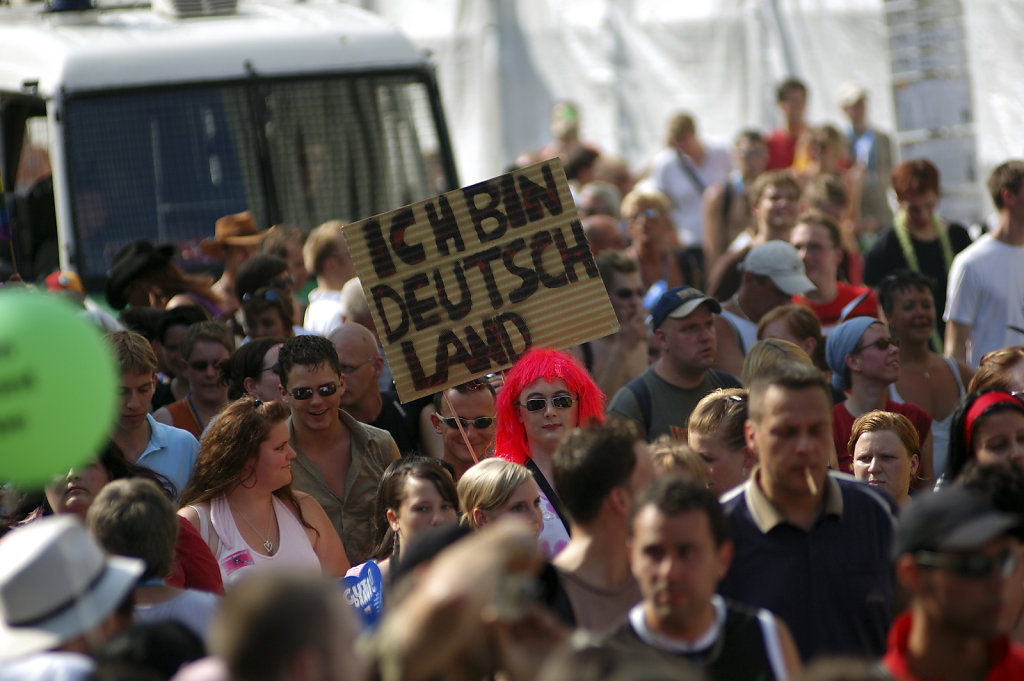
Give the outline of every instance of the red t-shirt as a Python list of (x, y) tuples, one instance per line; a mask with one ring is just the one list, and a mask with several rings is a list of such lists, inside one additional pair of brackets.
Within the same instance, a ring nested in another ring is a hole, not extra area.
[[(852, 453), (848, 451), (847, 447), (855, 417), (846, 408), (844, 403), (840, 403), (833, 406), (833, 432), (834, 442), (839, 462), (839, 470), (853, 474), (853, 458)], [(930, 432), (932, 419), (923, 409), (912, 403), (899, 403), (886, 399), (885, 411), (901, 414), (908, 418), (917, 431), (922, 445)]]
[(781, 128), (770, 131), (765, 140), (768, 150), (768, 158), (766, 170), (773, 170), (789, 168), (793, 165), (796, 151), (797, 137), (790, 134), (788, 130)]
[[(793, 296), (793, 303), (810, 307), (821, 323), (823, 336), (827, 336), (840, 322), (863, 316), (878, 317), (878, 303), (874, 291), (868, 287), (851, 285), (837, 280), (837, 295), (833, 300), (826, 303), (816, 303), (799, 294)], [(856, 299), (857, 303), (852, 310), (844, 315), (842, 310)]]
[[(999, 636), (989, 641), (989, 651), (990, 667), (984, 681), (1024, 681), (1024, 647), (1011, 642), (1007, 636)], [(914, 676), (910, 668), (907, 652), (913, 617), (911, 612), (906, 612), (895, 620), (888, 634), (888, 648), (882, 663), (897, 681), (923, 681)]]
[(173, 571), (164, 581), (170, 586), (181, 588), (192, 588), (223, 595), (224, 589), (220, 568), (210, 549), (196, 528), (185, 518), (178, 516), (180, 529), (176, 549), (176, 558)]

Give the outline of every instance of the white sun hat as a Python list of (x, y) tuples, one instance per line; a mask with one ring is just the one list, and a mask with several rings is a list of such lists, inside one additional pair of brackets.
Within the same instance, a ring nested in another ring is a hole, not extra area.
[(51, 649), (97, 626), (119, 605), (133, 588), (144, 569), (144, 563), (138, 559), (110, 556), (104, 553), (75, 516), (59, 515), (44, 518), (12, 531), (0, 541), (0, 660), (8, 660)]

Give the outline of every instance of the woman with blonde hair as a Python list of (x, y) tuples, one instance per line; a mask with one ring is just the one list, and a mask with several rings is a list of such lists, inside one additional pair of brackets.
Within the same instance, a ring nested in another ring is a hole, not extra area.
[(813, 366), (813, 362), (806, 352), (796, 344), (786, 340), (775, 338), (769, 338), (759, 341), (753, 345), (745, 357), (741, 374), (741, 379), (744, 385), (749, 385), (758, 376), (773, 369), (780, 364), (786, 362), (798, 362)]
[(644, 289), (648, 292), (645, 298), (646, 304), (654, 301), (666, 290), (679, 286), (696, 284), (698, 279), (696, 264), (687, 257), (686, 251), (679, 242), (676, 230), (671, 219), (671, 202), (665, 194), (653, 189), (635, 189), (623, 198), (620, 211), (632, 243), (626, 253), (639, 264)]
[(875, 410), (861, 415), (854, 421), (847, 449), (853, 453), (853, 473), (856, 478), (886, 492), (901, 507), (908, 501), (911, 484), (920, 467), (920, 438), (917, 431), (909, 419), (900, 414), (879, 410)]
[(225, 585), (229, 586), (252, 570), (276, 568), (303, 568), (341, 577), (350, 566), (340, 539), (321, 506), (309, 495), (291, 490), (291, 463), (296, 456), (289, 443), (288, 410), (281, 402), (266, 402), (247, 396), (228, 405), (208, 428), (202, 440), (193, 475), (182, 494), (180, 514), (199, 530), (217, 559)]
[(529, 470), (525, 466), (492, 457), (469, 468), (459, 481), (457, 487), (459, 504), (463, 511), (462, 524), (475, 530), (503, 516), (510, 515), (524, 517), (540, 535), (543, 518), (541, 513), (539, 490)]
[(706, 470), (708, 488), (720, 495), (745, 482), (756, 462), (756, 457), (746, 445), (745, 425), (748, 415), (748, 391), (744, 389), (718, 389), (702, 398), (689, 417), (687, 432), (689, 446), (698, 454)]
[(657, 438), (649, 445), (649, 449), (653, 470), (656, 478), (668, 475), (678, 475), (704, 486), (708, 486), (708, 478), (705, 464), (699, 455), (686, 443), (673, 439), (666, 433)]

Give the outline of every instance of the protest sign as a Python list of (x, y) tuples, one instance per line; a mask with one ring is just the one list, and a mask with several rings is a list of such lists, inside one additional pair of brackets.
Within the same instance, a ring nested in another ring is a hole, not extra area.
[(349, 225), (343, 231), (403, 403), (512, 365), (530, 346), (566, 348), (616, 332), (618, 324), (581, 225), (559, 159), (553, 159)]

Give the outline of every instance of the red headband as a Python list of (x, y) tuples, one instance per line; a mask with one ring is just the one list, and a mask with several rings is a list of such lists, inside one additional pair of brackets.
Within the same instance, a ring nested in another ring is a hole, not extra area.
[(976, 421), (981, 417), (984, 412), (994, 405), (1004, 403), (1012, 403), (1022, 410), (1024, 410), (1024, 405), (1020, 400), (1009, 393), (1004, 391), (993, 391), (984, 394), (977, 398), (968, 411), (965, 421), (965, 442), (967, 451), (971, 452), (971, 442)]

